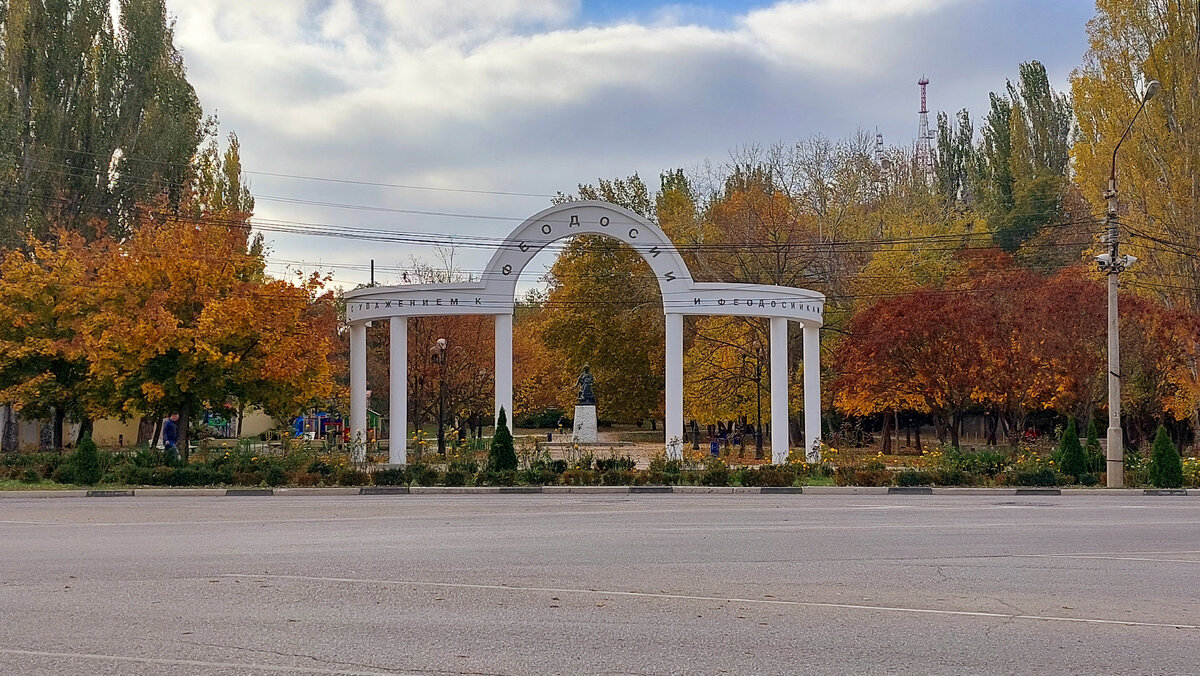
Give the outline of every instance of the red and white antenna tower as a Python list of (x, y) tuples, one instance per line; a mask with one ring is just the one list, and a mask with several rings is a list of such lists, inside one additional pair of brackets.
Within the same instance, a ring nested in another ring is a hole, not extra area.
[(923, 174), (927, 182), (931, 182), (933, 178), (933, 156), (931, 140), (934, 138), (929, 126), (927, 103), (927, 87), (930, 82), (924, 74), (918, 82), (920, 90), (919, 133), (916, 148), (916, 161), (918, 168)]

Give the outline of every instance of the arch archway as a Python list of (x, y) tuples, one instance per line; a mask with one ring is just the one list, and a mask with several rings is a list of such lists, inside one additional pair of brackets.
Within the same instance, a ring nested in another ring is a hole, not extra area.
[[(787, 323), (794, 320), (803, 326), (805, 448), (810, 461), (816, 459), (820, 440), (820, 383), (819, 328), (823, 321), (824, 295), (811, 290), (769, 285), (695, 282), (679, 252), (659, 227), (627, 209), (603, 201), (578, 201), (552, 206), (525, 220), (497, 248), (480, 279), (461, 283), (382, 286), (359, 289), (345, 293), (347, 320), (350, 326), (351, 434), (356, 439), (366, 438), (366, 329), (370, 322), (388, 319), (392, 333), (390, 360), (391, 426), (404, 439), (407, 417), (407, 317), (470, 314), (483, 314), (495, 316), (495, 412), (503, 407), (512, 418), (512, 325), (517, 279), (534, 256), (554, 241), (580, 234), (598, 234), (616, 238), (637, 250), (654, 272), (662, 294), (666, 326), (664, 428), (668, 455), (681, 457), (683, 433), (683, 316), (688, 315), (732, 315), (770, 319), (770, 412), (772, 461), (786, 462), (789, 447)], [(406, 463), (406, 443), (390, 445), (389, 461), (398, 464)]]

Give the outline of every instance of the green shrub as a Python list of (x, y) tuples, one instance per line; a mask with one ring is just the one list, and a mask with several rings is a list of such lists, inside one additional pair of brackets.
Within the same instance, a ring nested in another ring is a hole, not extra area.
[[(249, 472), (236, 472), (232, 474), (232, 483), (236, 485), (249, 486), (257, 486), (262, 484), (264, 480), (263, 473), (258, 471), (251, 471)], [(168, 468), (157, 468), (160, 469), (170, 469)], [(157, 483), (163, 483), (155, 481)]]
[(269, 487), (281, 486), (287, 484), (287, 477), (286, 473), (281, 466), (272, 463), (264, 470), (264, 480)]
[(705, 468), (700, 478), (700, 484), (707, 486), (729, 486), (730, 473), (728, 467), (725, 462), (718, 458), (708, 458), (705, 462)]
[(747, 469), (740, 473), (739, 482), (745, 486), (774, 487), (782, 487), (791, 486), (795, 483), (797, 476), (796, 468), (789, 465), (763, 465), (757, 468)]
[(1079, 441), (1076, 422), (1074, 418), (1070, 418), (1059, 445), (1059, 468), (1061, 472), (1077, 479), (1083, 474), (1087, 472), (1087, 459), (1082, 446)]
[(466, 486), (469, 479), (473, 478), (474, 474), (469, 474), (462, 469), (452, 468), (445, 473), (444, 480), (444, 485), (450, 487), (455, 487)]
[(433, 486), (438, 482), (439, 476), (439, 472), (435, 469), (427, 465), (420, 463), (408, 465), (407, 474), (408, 481), (411, 485), (420, 486)]
[(576, 486), (591, 485), (595, 484), (595, 474), (592, 470), (582, 469), (569, 469), (561, 475), (564, 484)]
[(27, 468), (22, 474), (20, 480), (25, 483), (39, 483), (42, 479), (41, 474), (34, 468)]
[(1020, 486), (1041, 487), (1058, 486), (1058, 476), (1054, 469), (1048, 468), (1042, 468), (1035, 470), (1020, 470), (1015, 473), (1013, 484)]
[(369, 477), (366, 472), (350, 467), (340, 467), (335, 470), (333, 478), (336, 484), (342, 486), (361, 486), (369, 484)]
[(1179, 453), (1169, 436), (1164, 426), (1159, 425), (1152, 449), (1149, 471), (1149, 480), (1152, 485), (1159, 488), (1179, 488), (1183, 486), (1183, 474), (1182, 461)]
[(70, 460), (74, 470), (74, 482), (85, 485), (96, 485), (102, 477), (98, 448), (90, 436), (83, 436)]
[(914, 486), (928, 486), (934, 483), (932, 473), (923, 470), (907, 469), (896, 475), (896, 485), (909, 487)]
[(371, 474), (372, 484), (379, 486), (393, 486), (402, 485), (407, 482), (407, 473), (405, 467), (392, 467), (375, 471)]
[(333, 467), (327, 463), (319, 459), (313, 459), (305, 470), (309, 473), (318, 474), (324, 477), (330, 476), (333, 472)]
[(496, 472), (516, 470), (518, 466), (518, 462), (515, 452), (512, 435), (508, 428), (505, 410), (501, 407), (499, 413), (495, 431), (489, 452), (488, 469)]
[(630, 455), (620, 456), (613, 455), (608, 458), (595, 460), (595, 469), (599, 472), (606, 472), (610, 470), (626, 471), (635, 469), (637, 463)]
[(932, 471), (930, 474), (930, 479), (933, 484), (941, 486), (955, 486), (968, 485), (975, 476), (956, 467), (944, 467)]

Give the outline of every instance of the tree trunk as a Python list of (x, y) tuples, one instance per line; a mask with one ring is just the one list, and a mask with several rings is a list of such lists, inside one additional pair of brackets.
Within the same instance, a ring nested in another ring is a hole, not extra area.
[(920, 433), (921, 429), (919, 420), (914, 426), (915, 430), (915, 448), (919, 451), (923, 450)]
[(54, 450), (61, 453), (64, 445), (64, 433), (65, 413), (61, 408), (55, 407), (52, 422), (52, 442)]
[(151, 448), (156, 448), (159, 444), (163, 423), (163, 419), (160, 415), (154, 424), (153, 433), (151, 439)]
[(960, 430), (961, 414), (957, 413), (954, 413), (949, 416), (949, 427), (950, 441), (953, 448), (958, 449), (960, 446)]
[(94, 421), (91, 417), (85, 416), (81, 421), (79, 431), (75, 442), (76, 446), (80, 443), (85, 436), (90, 437), (93, 435), (94, 427)]
[(148, 444), (152, 441), (156, 441), (156, 429), (152, 418), (143, 416), (139, 421), (135, 445)]
[(881, 452), (889, 456), (892, 452), (892, 439), (890, 425), (891, 427), (891, 417), (885, 412), (883, 416), (881, 435), (882, 440), (881, 447)]
[(237, 416), (238, 418), (236, 430), (236, 435), (239, 440), (242, 436), (244, 413), (245, 415), (245, 403), (239, 400)]
[(180, 415), (177, 428), (178, 438), (178, 444), (180, 452), (180, 457), (184, 465), (187, 465), (189, 461), (189, 453), (188, 430), (190, 415), (189, 407), (186, 406), (181, 408), (179, 415)]
[(16, 416), (12, 406), (7, 404), (3, 406), (3, 427), (0, 431), (0, 451), (7, 452), (15, 452), (17, 449), (17, 429)]

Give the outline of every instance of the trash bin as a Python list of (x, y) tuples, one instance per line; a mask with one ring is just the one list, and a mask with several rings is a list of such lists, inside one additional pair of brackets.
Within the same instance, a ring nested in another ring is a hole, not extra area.
[(712, 457), (720, 457), (720, 443), (718, 440), (710, 441), (710, 453)]

